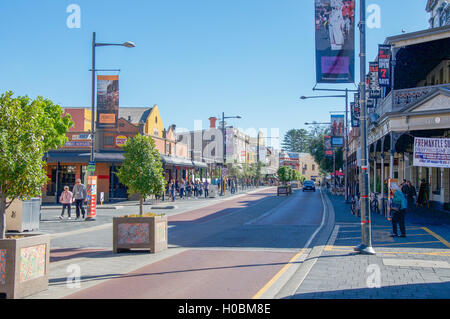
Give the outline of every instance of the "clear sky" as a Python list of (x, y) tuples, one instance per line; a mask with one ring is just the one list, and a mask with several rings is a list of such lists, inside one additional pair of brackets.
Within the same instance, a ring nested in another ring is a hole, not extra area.
[[(227, 122), (245, 130), (265, 128), (270, 136), (272, 128), (278, 129), (281, 136), (290, 128), (303, 128), (306, 121), (329, 122), (330, 111), (344, 110), (344, 99), (322, 99), (299, 101), (301, 95), (331, 94), (326, 92), (313, 92), (315, 78), (314, 0), (45, 0), (1, 0), (0, 5), (0, 93), (10, 89), (18, 95), (44, 96), (63, 106), (90, 106), (91, 92), (90, 72), (92, 32), (97, 32), (97, 42), (136, 42), (136, 48), (112, 47), (97, 48), (97, 68), (120, 69), (120, 107), (151, 106), (158, 103), (165, 127), (175, 123), (178, 128), (194, 129), (194, 120), (203, 120), (203, 125), (208, 127), (208, 118), (225, 112), (226, 116), (241, 115), (242, 119)], [(412, 32), (428, 28), (428, 15), (425, 10), (426, 0), (366, 0), (367, 5), (378, 4), (381, 10), (381, 28), (367, 30), (368, 62), (376, 57), (377, 44), (384, 42), (386, 37), (401, 34), (402, 29)], [(77, 4), (81, 9), (81, 28), (68, 28), (66, 21), (70, 14), (65, 11), (70, 4)], [(355, 74), (359, 79), (359, 41), (357, 41)], [(346, 88), (342, 85), (328, 85), (320, 84), (320, 88)]]

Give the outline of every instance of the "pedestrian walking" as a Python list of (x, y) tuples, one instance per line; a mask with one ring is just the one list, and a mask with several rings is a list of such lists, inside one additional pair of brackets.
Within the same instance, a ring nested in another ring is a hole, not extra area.
[(391, 185), (391, 190), (393, 195), (391, 199), (390, 208), (393, 232), (391, 237), (397, 237), (398, 235), (397, 228), (397, 224), (399, 226), (401, 234), (399, 237), (406, 237), (405, 216), (407, 205), (406, 197), (396, 184)]
[(411, 206), (415, 205), (417, 194), (415, 187), (412, 185), (410, 181), (407, 181), (409, 187), (408, 196), (407, 194), (408, 203), (408, 207), (413, 207)]
[(61, 195), (59, 200), (62, 205), (62, 211), (60, 216), (59, 217), (60, 220), (62, 220), (64, 216), (64, 212), (67, 207), (68, 217), (69, 221), (71, 218), (71, 203), (72, 205), (74, 199), (73, 197), (73, 193), (71, 192), (70, 191), (68, 186), (64, 186), (64, 190)]
[(205, 180), (204, 185), (205, 198), (207, 198), (209, 195), (209, 184), (207, 180)]
[(182, 178), (180, 185), (180, 189), (179, 191), (180, 197), (180, 199), (183, 199), (185, 187), (185, 182)]
[(77, 179), (76, 182), (75, 186), (73, 188), (73, 192), (72, 190), (74, 201), (75, 199), (76, 211), (76, 219), (80, 219), (80, 212), (81, 210), (82, 217), (84, 220), (86, 213), (84, 206), (84, 202), (87, 202), (87, 193), (86, 186), (81, 183), (81, 179)]
[(176, 201), (175, 200), (175, 192), (176, 186), (174, 181), (173, 179), (170, 185), (170, 190), (169, 188), (171, 199), (172, 197), (172, 202)]

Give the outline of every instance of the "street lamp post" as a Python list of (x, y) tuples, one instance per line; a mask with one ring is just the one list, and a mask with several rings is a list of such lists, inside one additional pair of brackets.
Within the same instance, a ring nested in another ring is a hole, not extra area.
[[(345, 90), (335, 89), (319, 89), (313, 88), (313, 90), (326, 91), (336, 91), (340, 92), (342, 91), (346, 93), (343, 95), (336, 95), (314, 96), (302, 96), (301, 98), (302, 100), (314, 98), (345, 98), (345, 154), (346, 152), (345, 161), (345, 193), (344, 191), (345, 197), (345, 202), (347, 203), (349, 202), (348, 197), (348, 172), (348, 153), (349, 149), (348, 140), (348, 93), (356, 90), (343, 89)], [(334, 154), (334, 149), (333, 152)]]
[(222, 124), (223, 150), (223, 161), (222, 168), (221, 185), (222, 183), (221, 190), (221, 194), (222, 196), (225, 194), (224, 189), (225, 184), (224, 186), (223, 171), (224, 166), (225, 168), (226, 158), (226, 146), (225, 123), (225, 119), (230, 119), (234, 118), (239, 119), (243, 118), (240, 116), (234, 116), (226, 117), (223, 111), (222, 113)]
[(91, 99), (91, 148), (90, 161), (93, 162), (95, 161), (95, 85), (96, 63), (96, 56), (95, 51), (96, 47), (105, 46), (121, 46), (129, 48), (135, 47), (135, 43), (128, 41), (121, 44), (107, 43), (96, 43), (96, 32), (93, 32), (92, 49), (92, 81), (91, 88), (92, 86)]
[(363, 254), (375, 255), (375, 251), (372, 247), (369, 203), (368, 192), (369, 194), (368, 175), (367, 140), (367, 116), (366, 93), (366, 12), (366, 0), (360, 0), (360, 21), (359, 25), (360, 31), (360, 99), (361, 112), (360, 121), (361, 128), (360, 132), (361, 152), (360, 192), (361, 194), (361, 233), (362, 243), (353, 249)]

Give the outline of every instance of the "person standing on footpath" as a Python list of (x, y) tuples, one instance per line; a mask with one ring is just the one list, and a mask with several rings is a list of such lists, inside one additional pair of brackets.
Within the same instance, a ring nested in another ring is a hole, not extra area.
[(73, 202), (73, 193), (69, 191), (69, 187), (68, 186), (64, 186), (64, 190), (61, 195), (59, 200), (62, 205), (62, 212), (58, 219), (62, 220), (63, 219), (65, 208), (67, 208), (68, 215), (68, 219), (71, 220), (71, 205)]
[(81, 183), (81, 179), (77, 179), (76, 182), (75, 186), (73, 188), (73, 195), (75, 200), (76, 210), (76, 219), (80, 219), (80, 209), (81, 211), (82, 217), (84, 220), (86, 212), (84, 206), (84, 202), (87, 202), (87, 191), (86, 186)]
[(172, 199), (172, 202), (176, 201), (175, 200), (175, 190), (176, 186), (174, 180), (171, 181), (173, 182), (171, 182), (169, 187), (170, 195)]
[(408, 207), (413, 207), (415, 204), (416, 199), (417, 195), (415, 187), (412, 185), (410, 181), (407, 181), (408, 187), (409, 187), (409, 191), (407, 196), (408, 202)]
[(406, 211), (407, 207), (407, 201), (405, 196), (396, 183), (391, 186), (391, 190), (393, 193), (393, 197), (390, 204), (390, 211), (392, 222), (393, 232), (391, 237), (397, 237), (398, 235), (397, 228), (398, 224), (400, 229), (401, 234), (399, 237), (406, 237), (405, 216)]
[(205, 180), (204, 185), (204, 189), (205, 197), (206, 199), (209, 195), (209, 184), (207, 180)]

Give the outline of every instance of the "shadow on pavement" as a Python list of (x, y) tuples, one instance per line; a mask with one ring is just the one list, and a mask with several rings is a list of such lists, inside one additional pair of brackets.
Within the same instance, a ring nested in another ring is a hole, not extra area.
[(298, 293), (285, 299), (449, 299), (448, 292), (450, 289), (450, 282), (445, 282), (443, 283), (409, 284), (407, 285), (396, 285), (377, 288), (366, 288), (342, 290), (308, 292), (304, 293)]

